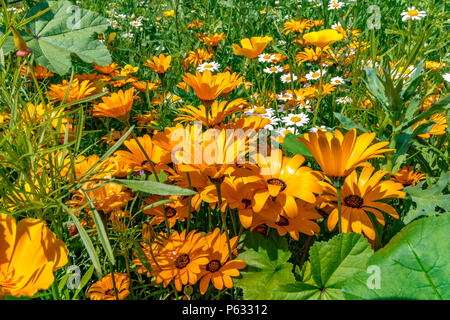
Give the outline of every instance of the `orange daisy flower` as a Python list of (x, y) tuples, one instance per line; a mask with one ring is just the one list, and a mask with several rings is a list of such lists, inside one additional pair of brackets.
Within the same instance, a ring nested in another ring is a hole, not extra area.
[(117, 93), (113, 93), (108, 97), (102, 97), (103, 103), (98, 104), (94, 105), (93, 110), (93, 117), (109, 117), (118, 119), (122, 121), (127, 121), (129, 116), (130, 111), (132, 107), (134, 99), (134, 88), (130, 88), (124, 92), (120, 89)]
[[(33, 69), (37, 80), (41, 80), (49, 78), (54, 76), (53, 72), (37, 63), (36, 64)], [(21, 70), (21, 76), (26, 76), (31, 79), (32, 77), (31, 70), (29, 70), (28, 66), (23, 66)]]
[(399, 169), (397, 173), (391, 177), (391, 180), (400, 183), (405, 186), (409, 186), (410, 185), (414, 186), (418, 184), (420, 181), (425, 179), (426, 177), (425, 173), (421, 173), (419, 170), (415, 171), (413, 166), (404, 166)]
[(393, 150), (391, 149), (384, 149), (390, 142), (380, 142), (368, 147), (375, 137), (375, 133), (364, 133), (356, 138), (356, 129), (352, 129), (343, 136), (341, 132), (336, 129), (334, 135), (330, 132), (323, 132), (319, 130), (315, 133), (305, 133), (303, 137), (297, 139), (304, 144), (313, 155), (324, 173), (330, 177), (345, 177), (351, 173), (356, 167), (366, 166), (370, 165), (366, 160), (374, 158), (384, 158), (381, 154)]
[(169, 54), (169, 56), (165, 56), (162, 52), (159, 56), (160, 57), (154, 56), (153, 55), (152, 60), (148, 59), (144, 65), (150, 68), (154, 71), (159, 74), (165, 74), (167, 70), (171, 67), (171, 62), (172, 58)]
[(129, 151), (120, 150), (115, 152), (114, 155), (118, 162), (123, 162), (128, 169), (128, 172), (144, 170), (152, 173), (152, 168), (148, 161), (148, 157), (152, 162), (152, 163), (157, 172), (166, 167), (164, 165), (171, 162), (171, 154), (153, 143), (149, 135), (145, 135), (137, 138), (140, 144), (145, 151), (145, 155), (135, 139), (132, 139), (123, 143)]
[(56, 100), (63, 101), (66, 96), (65, 102), (68, 103), (74, 102), (85, 98), (94, 95), (97, 89), (95, 85), (91, 82), (87, 80), (80, 82), (79, 80), (74, 78), (70, 84), (69, 81), (65, 80), (60, 84), (53, 84), (48, 87), (49, 91), (47, 92), (48, 98)]
[[(379, 200), (395, 198), (404, 198), (406, 193), (402, 191), (403, 185), (390, 180), (380, 181), (389, 172), (382, 170), (373, 173), (375, 168), (371, 166), (363, 168), (359, 177), (355, 169), (344, 181), (341, 194), (342, 210), (341, 216), (342, 222), (342, 232), (346, 233), (350, 232), (363, 233), (371, 240), (375, 239), (375, 230), (367, 213), (372, 213), (380, 224), (384, 226), (385, 222), (382, 211), (397, 219), (399, 215), (393, 207)], [(330, 231), (334, 229), (338, 221), (337, 189), (329, 184), (324, 184), (324, 194), (320, 196), (319, 201), (324, 201), (332, 209), (327, 219), (327, 226)]]
[[(113, 282), (111, 274), (108, 274), (100, 280), (91, 285), (86, 295), (86, 297), (92, 300), (117, 300)], [(115, 284), (117, 292), (118, 300), (123, 300), (127, 298), (130, 293), (129, 291), (130, 281), (126, 273), (114, 273)]]
[[(201, 267), (202, 271), (200, 283), (200, 292), (203, 296), (206, 292), (211, 281), (216, 289), (221, 290), (225, 287), (231, 289), (233, 286), (233, 282), (232, 277), (236, 277), (240, 275), (240, 269), (244, 269), (247, 266), (245, 262), (241, 260), (230, 260), (230, 256), (226, 234), (224, 233), (221, 234), (219, 228), (217, 228), (212, 232), (208, 233), (205, 237), (206, 242), (205, 249), (207, 251), (209, 262), (205, 265)], [(234, 249), (238, 241), (238, 237), (235, 237), (229, 240), (231, 249)]]

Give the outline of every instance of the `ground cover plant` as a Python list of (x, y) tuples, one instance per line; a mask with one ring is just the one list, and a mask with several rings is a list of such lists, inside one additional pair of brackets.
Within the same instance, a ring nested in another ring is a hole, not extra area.
[(157, 300), (450, 299), (449, 215), (449, 80), (449, 4), (444, 1), (259, 0), (85, 1), (0, 1), (0, 299), (85, 300)]

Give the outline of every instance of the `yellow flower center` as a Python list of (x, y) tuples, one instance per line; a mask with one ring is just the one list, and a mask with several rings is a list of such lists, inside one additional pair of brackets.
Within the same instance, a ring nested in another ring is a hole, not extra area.
[(312, 75), (312, 77), (316, 78), (314, 77), (320, 77), (320, 73), (316, 72), (315, 71)]
[(255, 107), (254, 113), (259, 114), (266, 114), (266, 112), (267, 112), (265, 108), (261, 107), (257, 107), (256, 109)]
[(410, 10), (409, 12), (408, 10), (408, 15), (412, 17), (416, 16), (420, 15), (419, 14), (418, 10)]
[(299, 122), (303, 119), (299, 118), (301, 117), (295, 116), (290, 119), (292, 123), (293, 122)]
[(208, 69), (212, 69), (213, 67), (213, 65), (209, 64), (205, 65), (204, 64), (204, 68)]
[(269, 59), (272, 57), (270, 55), (266, 54), (262, 57), (265, 59)]
[(269, 70), (274, 72), (275, 71), (278, 69), (275, 67), (271, 67)]

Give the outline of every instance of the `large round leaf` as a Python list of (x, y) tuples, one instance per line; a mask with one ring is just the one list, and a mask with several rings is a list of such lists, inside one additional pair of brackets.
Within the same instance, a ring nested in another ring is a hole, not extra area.
[(411, 223), (395, 236), (391, 240), (385, 247), (379, 250), (368, 260), (367, 267), (373, 266), (378, 269), (379, 285), (376, 284), (375, 274), (359, 273), (350, 281), (345, 284), (343, 290), (345, 297), (349, 299), (450, 299), (450, 243), (448, 239), (450, 220), (449, 213), (435, 217), (423, 218)]

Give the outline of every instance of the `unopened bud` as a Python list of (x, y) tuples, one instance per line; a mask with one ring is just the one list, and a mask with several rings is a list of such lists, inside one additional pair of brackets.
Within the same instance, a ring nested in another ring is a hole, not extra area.
[(17, 56), (25, 56), (31, 53), (31, 49), (28, 48), (26, 43), (25, 41), (18, 31), (11, 25), (10, 26), (10, 27), (12, 31), (15, 45), (18, 51), (16, 53)]

